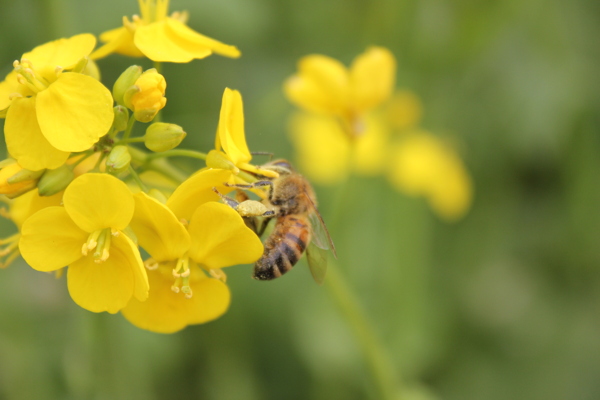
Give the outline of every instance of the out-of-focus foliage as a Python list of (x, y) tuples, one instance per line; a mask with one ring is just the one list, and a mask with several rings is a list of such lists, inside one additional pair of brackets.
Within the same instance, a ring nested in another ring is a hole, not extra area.
[[(243, 54), (239, 60), (213, 57), (181, 65), (164, 64), (163, 72), (168, 82), (165, 119), (181, 126), (188, 133), (181, 146), (204, 151), (213, 148), (222, 91), (226, 86), (240, 90), (244, 95), (246, 134), (249, 147), (289, 158), (293, 152), (285, 130), (293, 107), (284, 97), (281, 83), (295, 71), (297, 59), (312, 53), (326, 54), (346, 64), (369, 45), (387, 46), (398, 60), (397, 85), (419, 94), (424, 110), (423, 127), (454, 142), (473, 177), (474, 204), (464, 219), (450, 225), (435, 217), (422, 199), (409, 198), (391, 189), (384, 178), (353, 178), (342, 188), (316, 188), (321, 210), (337, 246), (340, 268), (355, 290), (403, 381), (421, 384), (436, 397), (447, 399), (595, 399), (600, 397), (600, 252), (595, 244), (600, 236), (600, 86), (597, 70), (600, 63), (600, 3), (591, 0), (455, 1), (231, 0), (172, 0), (171, 9), (190, 11), (189, 27), (237, 46)], [(119, 317), (91, 314), (70, 302), (64, 279), (38, 274), (20, 261), (0, 272), (0, 399), (48, 398), (151, 399), (182, 397), (209, 399), (365, 399), (373, 393), (364, 362), (351, 335), (324, 289), (314, 284), (303, 260), (286, 277), (267, 283), (250, 280), (251, 266), (232, 269), (227, 280), (233, 294), (230, 310), (222, 319), (169, 336), (140, 331)], [(0, 74), (9, 73), (13, 59), (42, 42), (83, 32), (98, 34), (121, 23), (121, 17), (137, 12), (136, 1), (0, 0)], [(123, 56), (98, 61), (105, 82), (112, 82), (132, 61)], [(2, 220), (2, 237), (15, 230), (10, 223)], [(201, 164), (179, 162), (183, 168), (199, 168)]]

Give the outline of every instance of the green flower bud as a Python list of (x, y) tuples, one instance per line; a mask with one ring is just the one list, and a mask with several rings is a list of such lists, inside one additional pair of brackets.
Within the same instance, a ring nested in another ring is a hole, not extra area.
[(43, 174), (38, 183), (38, 189), (40, 196), (51, 196), (65, 189), (74, 178), (74, 174), (71, 168), (66, 165), (64, 165), (56, 169), (48, 170)]
[(121, 105), (118, 105), (113, 108), (115, 117), (113, 123), (113, 127), (116, 132), (124, 131), (127, 127), (129, 118), (129, 112), (127, 108)]
[(158, 122), (150, 125), (147, 129), (144, 138), (145, 147), (155, 152), (160, 152), (170, 150), (178, 146), (185, 137), (186, 133), (180, 126), (173, 124)]
[(7, 183), (12, 185), (23, 182), (32, 180), (37, 180), (46, 170), (32, 171), (25, 169), (21, 169), (17, 172), (11, 176), (7, 179)]
[(131, 108), (125, 103), (124, 96), (126, 92), (129, 88), (133, 86), (142, 73), (142, 67), (134, 65), (126, 69), (119, 77), (116, 81), (113, 87), (113, 96), (116, 102), (121, 105)]
[(234, 172), (234, 174), (238, 174), (239, 170), (227, 156), (223, 152), (216, 150), (211, 150), (207, 155), (206, 159), (206, 163), (207, 167), (211, 168), (220, 169), (230, 170)]
[(106, 168), (108, 173), (114, 174), (118, 174), (128, 169), (131, 161), (131, 156), (127, 146), (121, 145), (113, 148), (109, 154), (106, 163)]

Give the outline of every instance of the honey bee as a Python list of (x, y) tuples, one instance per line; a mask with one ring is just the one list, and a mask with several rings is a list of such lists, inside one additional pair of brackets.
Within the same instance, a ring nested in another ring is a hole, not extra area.
[[(259, 280), (271, 280), (277, 278), (291, 270), (305, 251), (312, 276), (315, 281), (321, 285), (325, 277), (327, 265), (327, 250), (331, 250), (336, 257), (335, 247), (324, 222), (316, 206), (317, 202), (313, 188), (305, 178), (294, 170), (289, 162), (285, 160), (277, 160), (261, 166), (263, 169), (272, 170), (280, 175), (276, 178), (267, 178), (259, 175), (260, 180), (248, 185), (227, 185), (241, 189), (251, 189), (261, 187), (267, 187), (267, 195), (262, 201), (266, 210), (246, 212), (240, 212), (246, 219), (249, 226), (260, 236), (264, 233), (267, 225), (272, 219), (276, 220), (273, 230), (264, 243), (264, 253), (254, 266), (253, 278)], [(227, 203), (241, 211), (245, 209), (244, 202), (238, 203), (232, 199), (226, 198)], [(257, 216), (264, 217), (259, 226)]]

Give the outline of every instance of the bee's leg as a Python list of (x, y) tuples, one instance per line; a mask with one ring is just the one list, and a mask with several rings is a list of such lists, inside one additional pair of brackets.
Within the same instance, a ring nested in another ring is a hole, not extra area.
[(237, 201), (227, 196), (222, 194), (214, 187), (211, 189), (217, 194), (218, 194), (221, 199), (225, 204), (229, 206), (235, 210), (237, 210), (238, 207), (240, 203)]
[(273, 182), (268, 180), (262, 180), (264, 181), (259, 181), (249, 184), (231, 184), (225, 183), (225, 186), (232, 187), (240, 189), (249, 189), (268, 186), (269, 187), (268, 196), (269, 201), (273, 200), (272, 199), (273, 187)]
[[(271, 218), (263, 218), (261, 222), (260, 221), (260, 226), (257, 226), (255, 231), (260, 238), (264, 233), (268, 225), (271, 220)], [(255, 225), (257, 225), (256, 221), (255, 220)]]

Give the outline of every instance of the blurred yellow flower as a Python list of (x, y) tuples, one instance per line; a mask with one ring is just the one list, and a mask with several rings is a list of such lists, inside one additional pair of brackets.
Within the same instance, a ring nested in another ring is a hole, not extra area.
[(181, 13), (175, 12), (168, 17), (169, 0), (138, 0), (141, 16), (134, 15), (131, 22), (127, 17), (123, 17), (123, 26), (100, 34), (100, 40), (106, 44), (98, 49), (90, 56), (94, 59), (101, 58), (113, 53), (121, 54), (134, 57), (146, 57), (156, 62), (165, 62), (186, 63), (196, 59), (202, 59), (214, 53), (229, 57), (236, 58), (242, 55), (236, 47), (224, 44), (194, 31), (185, 24), (188, 16), (186, 12)]
[(438, 138), (428, 132), (419, 131), (410, 134), (391, 150), (391, 162), (388, 171), (389, 180), (397, 189), (411, 196), (422, 196), (426, 198), (434, 211), (441, 217), (447, 220), (456, 220), (462, 217), (468, 210), (472, 201), (473, 191), (471, 179), (461, 159), (451, 148)]
[[(263, 249), (262, 243), (255, 233), (245, 226), (243, 219), (231, 207), (215, 202), (207, 202), (196, 208), (186, 229), (175, 214), (166, 206), (140, 192), (135, 196), (136, 206), (131, 226), (139, 239), (139, 244), (153, 257), (146, 261), (150, 283), (150, 292), (147, 301), (132, 300), (122, 311), (125, 318), (138, 327), (159, 333), (171, 333), (182, 329), (188, 325), (204, 323), (219, 317), (227, 310), (231, 296), (220, 268), (234, 265), (254, 262), (262, 255)], [(205, 191), (213, 191), (206, 184)]]
[(322, 55), (310, 55), (302, 58), (298, 64), (298, 73), (285, 81), (284, 86), (285, 93), (290, 101), (303, 109), (320, 114), (336, 117), (340, 122), (346, 133), (351, 137), (357, 137), (364, 133), (367, 128), (365, 121), (366, 113), (385, 102), (391, 95), (395, 86), (396, 62), (394, 57), (390, 51), (382, 47), (371, 47), (364, 53), (356, 57), (349, 69), (335, 59)]
[(148, 279), (137, 246), (123, 231), (129, 224), (134, 214), (134, 203), (133, 196), (125, 184), (116, 178), (106, 174), (87, 173), (75, 179), (65, 191), (63, 197), (64, 207), (54, 206), (44, 208), (31, 216), (23, 223), (19, 247), (25, 261), (33, 268), (40, 271), (54, 271), (69, 265), (67, 276), (69, 293), (77, 304), (90, 311), (116, 313), (126, 305), (133, 296), (142, 301), (148, 297)]
[(375, 114), (366, 116), (365, 124), (366, 128), (361, 136), (349, 141), (342, 128), (335, 120), (329, 117), (305, 113), (297, 113), (290, 120), (289, 132), (296, 149), (299, 168), (316, 183), (329, 185), (341, 182), (353, 171), (361, 175), (370, 176), (381, 174), (384, 170), (387, 160), (387, 149), (389, 132), (379, 115)]
[(113, 101), (109, 90), (94, 78), (77, 72), (63, 72), (80, 66), (80, 61), (89, 55), (95, 44), (95, 38), (89, 34), (80, 34), (67, 39), (60, 39), (37, 47), (14, 63), (14, 69), (0, 85), (0, 110), (5, 110), (6, 120), (4, 128), (6, 142), (9, 153), (17, 160), (22, 167), (31, 170), (52, 169), (57, 168), (65, 162), (71, 152), (83, 151), (89, 148), (108, 132), (112, 124), (114, 116), (112, 108)]

